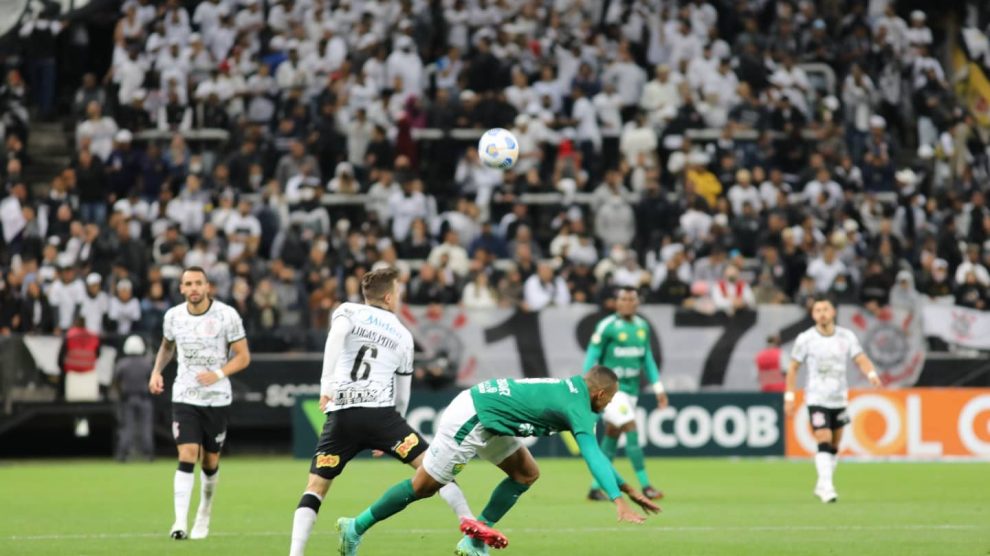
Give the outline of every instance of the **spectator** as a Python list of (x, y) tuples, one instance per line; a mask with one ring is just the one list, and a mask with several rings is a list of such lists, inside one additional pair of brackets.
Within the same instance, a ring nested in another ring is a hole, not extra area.
[(985, 310), (987, 307), (987, 288), (978, 279), (975, 271), (970, 270), (965, 275), (964, 280), (956, 289), (954, 293), (957, 305), (979, 310)]
[(130, 280), (125, 279), (117, 282), (116, 287), (116, 295), (110, 299), (107, 317), (117, 335), (123, 336), (131, 333), (141, 320), (141, 311), (140, 302), (133, 295), (133, 287)]
[[(444, 236), (444, 242), (432, 249), (427, 259), (428, 264), (438, 268), (449, 268), (454, 274), (460, 278), (466, 277), (469, 269), (469, 261), (467, 252), (460, 244), (457, 232), (450, 228)], [(442, 263), (446, 260), (446, 264)]]
[(722, 279), (716, 282), (712, 290), (712, 300), (717, 311), (732, 315), (739, 311), (755, 309), (756, 301), (753, 293), (748, 283), (740, 279), (738, 269), (734, 266), (727, 266)]
[(103, 115), (102, 105), (96, 101), (90, 101), (86, 108), (87, 119), (76, 126), (76, 140), (78, 149), (84, 149), (88, 144), (88, 150), (102, 162), (108, 159), (113, 149), (113, 139), (119, 128), (113, 118)]
[(489, 277), (487, 273), (478, 271), (466, 285), (463, 292), (461, 300), (464, 307), (468, 309), (488, 309), (498, 307), (498, 300), (496, 292), (489, 284)]
[(109, 307), (109, 296), (102, 290), (103, 280), (99, 274), (95, 273), (90, 273), (85, 280), (86, 293), (79, 303), (79, 310), (84, 320), (84, 325), (87, 330), (96, 335), (101, 335), (104, 330), (104, 319), (106, 318)]
[(527, 309), (531, 311), (539, 311), (549, 306), (566, 306), (570, 304), (571, 300), (570, 292), (564, 279), (560, 276), (555, 276), (555, 272), (549, 262), (540, 262), (537, 266), (537, 271), (526, 280), (524, 286), (524, 302)]
[[(55, 327), (55, 315), (49, 302), (43, 294), (41, 286), (35, 278), (25, 282), (26, 294), (19, 302), (17, 332), (28, 334), (52, 334)], [(5, 307), (15, 307), (11, 300), (10, 306), (5, 301)]]
[(835, 277), (842, 273), (846, 273), (847, 269), (844, 264), (837, 258), (835, 248), (830, 244), (826, 244), (823, 249), (820, 257), (813, 260), (809, 263), (806, 274), (814, 280), (816, 291), (823, 293), (828, 291), (831, 287)]
[(58, 335), (71, 327), (79, 306), (81, 305), (86, 295), (86, 287), (80, 279), (76, 277), (76, 268), (63, 260), (59, 262), (59, 279), (53, 283), (48, 291), (48, 300), (56, 314), (54, 334)]

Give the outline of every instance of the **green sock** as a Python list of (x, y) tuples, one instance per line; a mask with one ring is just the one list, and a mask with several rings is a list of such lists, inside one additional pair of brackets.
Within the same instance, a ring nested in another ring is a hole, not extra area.
[(354, 523), (355, 532), (359, 535), (363, 535), (368, 529), (378, 522), (382, 521), (403, 510), (411, 503), (416, 500), (412, 485), (411, 480), (405, 480), (393, 486), (380, 498), (358, 516)]
[[(610, 462), (614, 459), (617, 449), (618, 438), (615, 438), (605, 435), (602, 440), (600, 446), (603, 453), (608, 459)], [(593, 480), (591, 489), (601, 489), (600, 484), (595, 480)]]
[(645, 460), (643, 451), (640, 445), (637, 431), (630, 431), (625, 433), (626, 442), (625, 451), (630, 460), (638, 480), (643, 488), (651, 485), (645, 468)]
[(529, 489), (529, 485), (518, 483), (510, 478), (506, 478), (496, 486), (488, 503), (480, 515), (480, 519), (490, 526), (499, 521), (513, 506), (521, 495)]

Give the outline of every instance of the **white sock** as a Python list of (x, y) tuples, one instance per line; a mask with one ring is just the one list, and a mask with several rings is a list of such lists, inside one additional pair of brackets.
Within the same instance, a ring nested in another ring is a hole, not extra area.
[(815, 462), (818, 475), (818, 485), (824, 487), (832, 487), (832, 472), (833, 474), (832, 454), (825, 452), (817, 452), (815, 455)]
[(442, 487), (439, 492), (440, 495), (459, 518), (476, 519), (471, 511), (468, 503), (462, 491), (455, 482), (451, 482)]
[(213, 498), (219, 478), (219, 469), (212, 476), (208, 476), (201, 470), (200, 476), (201, 492), (201, 496), (197, 516), (202, 516), (209, 517), (212, 507)]
[(832, 472), (834, 476), (835, 469), (837, 468), (838, 461), (838, 455), (836, 454), (830, 454), (831, 456), (831, 462)]
[(175, 523), (180, 529), (184, 531), (188, 530), (188, 510), (194, 485), (195, 478), (193, 473), (176, 470), (174, 478), (174, 501)]
[[(290, 556), (303, 556), (306, 544), (317, 519), (319, 506), (322, 501), (322, 497), (315, 493), (307, 491), (303, 496), (303, 501), (309, 496), (315, 497), (316, 500), (315, 505), (317, 509), (307, 506), (303, 506), (297, 507), (294, 514), (290, 552)], [(308, 501), (312, 504), (312, 500)]]

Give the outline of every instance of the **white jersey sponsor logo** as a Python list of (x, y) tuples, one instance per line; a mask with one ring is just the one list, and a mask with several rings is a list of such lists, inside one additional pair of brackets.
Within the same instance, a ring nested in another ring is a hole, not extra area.
[(230, 344), (245, 338), (245, 331), (240, 315), (231, 307), (214, 299), (205, 313), (198, 315), (190, 314), (185, 303), (171, 308), (164, 316), (163, 334), (166, 339), (175, 343), (177, 353), (178, 371), (172, 390), (172, 401), (200, 406), (229, 406), (233, 397), (229, 379), (221, 380), (210, 386), (203, 386), (196, 379), (199, 372), (219, 370), (228, 360)]
[(330, 387), (332, 394), (327, 410), (332, 411), (353, 407), (390, 407), (395, 405), (395, 374), (411, 374), (413, 370), (414, 342), (411, 334), (393, 313), (373, 306), (346, 302), (335, 311), (330, 326), (351, 326), (342, 351), (332, 372)]
[(833, 334), (825, 337), (814, 327), (804, 332), (796, 339), (791, 355), (792, 359), (804, 364), (808, 376), (805, 397), (807, 405), (814, 405), (832, 408), (839, 408), (847, 406), (848, 392), (848, 383), (847, 379), (848, 361), (863, 352), (859, 340), (853, 332), (847, 328), (836, 326)]

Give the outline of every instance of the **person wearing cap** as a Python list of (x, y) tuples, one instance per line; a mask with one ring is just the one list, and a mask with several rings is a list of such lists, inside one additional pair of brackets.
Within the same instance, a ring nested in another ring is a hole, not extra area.
[(949, 262), (941, 258), (937, 258), (932, 261), (930, 269), (925, 271), (919, 284), (919, 290), (933, 302), (953, 304), (955, 300), (952, 284), (949, 275)]
[(107, 320), (115, 332), (121, 336), (129, 334), (136, 323), (140, 323), (141, 317), (140, 302), (133, 295), (133, 286), (130, 280), (124, 279), (117, 282), (116, 289), (116, 295), (110, 299), (107, 314)]
[(52, 283), (48, 291), (48, 300), (56, 314), (55, 334), (59, 335), (65, 330), (71, 327), (78, 307), (86, 296), (86, 287), (81, 279), (77, 277), (75, 268), (63, 252), (59, 257), (57, 265), (59, 270), (59, 279)]
[(905, 36), (909, 46), (920, 51), (921, 47), (928, 48), (933, 42), (933, 36), (931, 30), (927, 25), (926, 20), (926, 14), (920, 10), (913, 10), (910, 15), (910, 25), (906, 31)]
[(97, 273), (93, 272), (86, 276), (85, 282), (86, 292), (79, 304), (79, 311), (84, 320), (85, 328), (94, 334), (99, 335), (103, 333), (104, 329), (104, 322), (109, 306), (109, 298), (106, 293), (102, 290), (103, 278)]
[(123, 345), (123, 356), (116, 361), (113, 374), (113, 383), (120, 396), (117, 403), (118, 427), (118, 439), (115, 456), (118, 461), (125, 462), (132, 458), (132, 449), (137, 448), (139, 457), (152, 461), (154, 454), (153, 425), (153, 404), (147, 387), (153, 364), (151, 357), (147, 354), (145, 341), (138, 334), (127, 337)]

